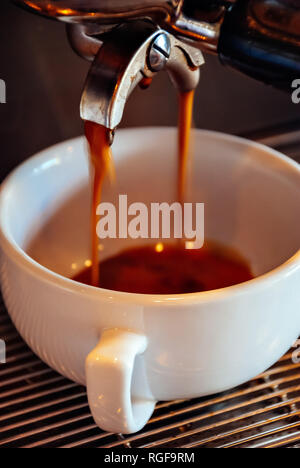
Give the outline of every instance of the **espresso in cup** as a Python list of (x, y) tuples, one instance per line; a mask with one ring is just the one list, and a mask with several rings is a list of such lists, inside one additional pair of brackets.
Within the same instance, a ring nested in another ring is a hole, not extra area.
[[(188, 250), (182, 245), (165, 245), (160, 243), (153, 246), (137, 247), (123, 252), (100, 263), (99, 272), (99, 287), (106, 289), (130, 293), (151, 294), (183, 294), (207, 291), (232, 286), (250, 280), (254, 277), (248, 264), (236, 252), (212, 245), (207, 246), (197, 250)], [(92, 268), (87, 268), (74, 277), (75, 281), (90, 285), (92, 284)]]
[[(132, 293), (149, 294), (185, 294), (213, 290), (231, 286), (254, 278), (250, 267), (247, 263), (238, 253), (210, 243), (206, 244), (204, 248), (196, 250), (189, 250), (185, 248), (185, 243), (148, 245), (124, 251), (113, 257), (99, 263), (99, 242), (97, 234), (97, 207), (102, 199), (102, 190), (104, 179), (109, 176), (113, 181), (114, 177), (113, 161), (110, 145), (110, 130), (93, 122), (85, 122), (85, 133), (89, 145), (92, 181), (91, 240), (92, 249), (91, 256), (91, 265), (72, 278), (78, 282), (106, 289)], [(179, 94), (178, 148), (177, 198), (183, 207), (185, 197), (185, 187), (186, 183), (194, 98), (194, 91)]]

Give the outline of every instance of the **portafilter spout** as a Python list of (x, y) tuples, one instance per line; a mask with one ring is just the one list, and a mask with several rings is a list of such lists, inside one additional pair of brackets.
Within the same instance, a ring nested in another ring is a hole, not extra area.
[(126, 103), (131, 93), (142, 80), (151, 80), (160, 70), (167, 70), (174, 85), (181, 92), (191, 91), (197, 87), (200, 76), (199, 67), (205, 62), (200, 50), (180, 41), (168, 32), (161, 29), (147, 21), (136, 21), (122, 24), (104, 34), (98, 35), (96, 25), (92, 26), (92, 31), (89, 26), (79, 25), (69, 25), (69, 37), (74, 48), (83, 57), (90, 59), (96, 54), (87, 78), (81, 101), (81, 119), (94, 122), (113, 130), (120, 124)]

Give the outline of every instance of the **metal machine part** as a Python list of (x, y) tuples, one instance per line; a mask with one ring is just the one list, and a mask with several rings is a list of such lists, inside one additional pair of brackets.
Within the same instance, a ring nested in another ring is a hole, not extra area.
[[(100, 42), (96, 47), (95, 36), (91, 41), (87, 39), (86, 46), (77, 50), (82, 56), (89, 57), (97, 47), (98, 51), (90, 70), (82, 97), (81, 104), (81, 115), (82, 119), (94, 122), (113, 130), (118, 126), (121, 120), (126, 103), (131, 93), (143, 79), (152, 79), (159, 71), (166, 69), (175, 87), (181, 92), (186, 92), (196, 88), (200, 78), (199, 67), (205, 62), (201, 52), (178, 40), (171, 34), (158, 28), (150, 22), (140, 21), (141, 22), (126, 23), (99, 38)], [(78, 27), (68, 30), (74, 47), (78, 33)], [(80, 32), (84, 35), (84, 29)]]
[(222, 24), (218, 47), (219, 56), (222, 62), (260, 81), (286, 91), (291, 92), (293, 81), (300, 77), (300, 0), (237, 0), (236, 4), (228, 11)]
[(198, 82), (196, 67), (202, 66), (203, 58), (200, 50), (218, 53), (220, 61), (254, 78), (281, 89), (290, 91), (293, 81), (300, 77), (300, 18), (299, 14), (300, 0), (14, 0), (19, 4), (33, 11), (68, 22), (68, 34), (73, 47), (84, 59), (94, 60), (82, 99), (81, 110), (82, 117), (112, 128), (118, 125), (121, 119), (126, 101), (134, 88), (144, 78), (150, 79), (159, 71), (165, 69), (169, 71), (173, 82), (181, 91), (194, 88)]
[[(189, 20), (183, 10), (183, 5), (191, 4), (191, 1), (175, 0), (113, 0), (54, 0), (50, 1), (40, 0), (16, 0), (16, 2), (38, 13), (59, 19), (67, 22), (67, 33), (72, 47), (83, 58), (93, 62), (86, 83), (81, 102), (81, 118), (92, 121), (113, 130), (119, 125), (128, 98), (138, 84), (148, 79), (148, 85), (156, 73), (165, 69), (169, 73), (172, 83), (181, 92), (190, 91), (199, 84), (199, 68), (204, 62), (203, 56), (197, 45), (191, 43), (192, 36), (198, 33), (198, 40), (212, 50), (216, 50), (221, 15), (218, 15), (218, 23), (214, 26), (203, 21)], [(204, 10), (211, 9), (211, 2), (203, 0)]]
[(168, 30), (176, 35), (202, 43), (205, 48), (208, 43), (210, 48), (216, 48), (220, 25), (226, 10), (225, 6), (229, 5), (235, 0), (120, 0), (15, 0), (15, 2), (37, 13), (56, 18), (69, 23), (85, 24), (96, 23), (104, 29), (118, 25), (127, 21), (149, 19), (160, 27)]
[(40, 14), (57, 18), (64, 21), (81, 22), (94, 22), (110, 24), (117, 24), (127, 19), (136, 19), (145, 18), (150, 16), (168, 19), (174, 17), (182, 7), (183, 0), (50, 0), (14, 0), (19, 4), (23, 5), (30, 9), (34, 10)]
[[(300, 0), (50, 0), (13, 0), (18, 4), (38, 13), (59, 19), (68, 23), (95, 24), (103, 31), (110, 29), (127, 21), (146, 19), (150, 20), (159, 27), (168, 31), (178, 38), (191, 42), (193, 46), (210, 51), (219, 52), (223, 56), (228, 54), (227, 61), (230, 62), (230, 47), (233, 47), (232, 55), (236, 54), (237, 46), (232, 44), (233, 38), (241, 43), (239, 54), (243, 53), (242, 49), (247, 49), (246, 58), (251, 58), (254, 41), (259, 44), (259, 52), (267, 49), (279, 58), (283, 55), (284, 63), (287, 59), (290, 46), (300, 47), (299, 28), (300, 20), (299, 15)], [(257, 66), (268, 68), (268, 64), (261, 60)], [(232, 61), (234, 65), (241, 69), (241, 65), (236, 64), (238, 58), (234, 57)], [(249, 35), (249, 44), (243, 41), (243, 35)], [(223, 42), (225, 43), (226, 53), (224, 51)], [(249, 72), (244, 65), (244, 71)], [(229, 34), (232, 27), (234, 32)]]

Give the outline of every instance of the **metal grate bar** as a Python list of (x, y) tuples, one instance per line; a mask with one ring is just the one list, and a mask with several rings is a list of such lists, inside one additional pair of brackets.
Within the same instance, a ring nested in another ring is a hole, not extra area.
[(1, 377), (5, 377), (6, 375), (10, 376), (10, 375), (15, 373), (19, 371), (24, 371), (24, 364), (26, 364), (26, 366), (30, 366), (31, 368), (36, 367), (41, 365), (41, 361), (36, 357), (32, 355), (31, 354), (31, 359), (28, 361), (21, 363), (20, 364), (17, 360), (15, 366), (12, 366), (1, 372)]
[[(60, 441), (62, 439), (70, 438), (74, 436), (78, 436), (85, 432), (87, 432), (95, 429), (95, 423), (88, 425), (79, 429), (75, 430), (66, 431), (58, 436), (57, 435), (44, 439), (41, 443), (40, 441), (35, 443), (29, 444), (26, 445), (26, 448), (38, 448), (42, 446), (50, 444), (54, 442)], [(101, 440), (106, 438), (110, 435), (112, 436), (113, 434), (104, 433), (101, 435), (97, 434), (96, 436), (89, 438), (92, 440)], [(59, 447), (61, 448), (71, 448), (71, 446), (75, 447), (76, 445), (75, 443), (73, 444), (62, 446)], [(82, 443), (82, 440), (79, 442)]]
[[(30, 414), (35, 412), (39, 412), (42, 410), (50, 408), (54, 408), (60, 404), (66, 404), (71, 401), (86, 396), (86, 393), (83, 391), (73, 395), (53, 400), (50, 400), (49, 402), (32, 406), (28, 408), (23, 408), (19, 410), (14, 412), (10, 412), (4, 416), (0, 416), (0, 422), (2, 423), (6, 421), (20, 416), (23, 418), (26, 414)], [(51, 415), (51, 411), (43, 416), (38, 416), (35, 418), (29, 419), (28, 422), (36, 422)], [(8, 426), (7, 425), (8, 429), (13, 429), (17, 428), (21, 424), (23, 424), (23, 422)], [(76, 384), (70, 384), (75, 388), (76, 388)], [(61, 414), (58, 412), (53, 412), (53, 414)], [(2, 431), (0, 428), (0, 434)]]
[[(237, 442), (232, 442), (222, 446), (219, 447), (222, 448), (232, 448), (237, 447), (241, 445), (244, 445), (245, 443), (255, 441), (261, 438), (263, 438), (267, 436), (270, 436), (277, 439), (277, 435), (284, 431), (286, 432), (286, 431), (296, 427), (299, 428), (300, 426), (300, 420), (296, 423), (288, 424), (285, 426), (273, 430), (269, 430), (261, 433), (261, 434), (242, 439)], [(299, 436), (300, 438), (300, 435), (298, 431)]]
[(20, 355), (17, 350), (14, 355), (7, 358), (6, 361), (7, 366), (8, 364), (16, 362), (18, 360), (22, 360), (33, 357), (32, 356), (32, 351), (20, 352), (23, 350), (19, 349), (20, 353)]
[(60, 446), (60, 448), (69, 448), (67, 449), (74, 448), (78, 448), (83, 445), (89, 444), (97, 442), (97, 446), (100, 444), (103, 438), (103, 436), (99, 436), (99, 434), (96, 434), (96, 435), (88, 437), (86, 437), (78, 441)]
[(290, 370), (300, 369), (300, 364), (296, 364), (292, 363), (291, 364), (284, 366), (272, 368), (267, 371), (259, 376), (257, 377), (260, 378), (269, 376), (273, 376), (275, 374), (286, 372)]
[[(296, 435), (279, 440), (279, 441), (264, 445), (263, 447), (266, 448), (279, 448), (283, 446), (289, 446), (294, 443), (300, 441), (300, 434), (298, 433), (296, 433)], [(300, 448), (300, 446), (296, 447), (294, 448)]]
[[(52, 369), (48, 368), (44, 369), (34, 372), (28, 372), (27, 368), (25, 366), (23, 369), (24, 373), (21, 376), (14, 378), (9, 379), (1, 383), (0, 390), (5, 386), (10, 386), (18, 383), (25, 380), (27, 381), (34, 378), (41, 377), (44, 375), (48, 374), (52, 374), (54, 373)], [(2, 377), (1, 372), (0, 375)]]
[[(9, 409), (15, 405), (28, 403), (29, 402), (37, 400), (45, 396), (49, 397), (53, 394), (57, 394), (58, 392), (62, 392), (66, 390), (72, 389), (76, 389), (77, 388), (77, 384), (73, 383), (69, 383), (69, 384), (54, 388), (54, 389), (42, 391), (38, 393), (29, 395), (25, 397), (21, 397), (14, 400), (11, 400), (5, 403), (0, 404), (0, 411), (8, 408)], [(10, 417), (13, 414), (9, 413)], [(2, 419), (0, 415), (0, 417), (0, 422)]]
[[(275, 423), (291, 418), (291, 416), (300, 416), (300, 411), (295, 411), (294, 413), (284, 414), (284, 415), (268, 419), (265, 419), (260, 422), (241, 427), (235, 430), (226, 432), (210, 437), (211, 438), (202, 439), (200, 444), (199, 442), (187, 444), (182, 446), (184, 448), (192, 448), (201, 445), (205, 445), (212, 442), (216, 442), (222, 439), (227, 439), (233, 438), (240, 435), (245, 432), (250, 431), (256, 430), (264, 427), (268, 424)], [(249, 436), (248, 439), (243, 439), (239, 439), (239, 443), (243, 440), (243, 441), (248, 440), (253, 440)], [(269, 432), (265, 430), (265, 434), (269, 434)], [(153, 448), (159, 444), (153, 444)], [(211, 426), (211, 428), (215, 428), (218, 426)], [(152, 445), (147, 447), (152, 449)], [(238, 419), (236, 417), (236, 422)], [(256, 436), (251, 436), (254, 438)]]
[[(45, 433), (53, 429), (56, 429), (62, 426), (66, 426), (67, 422), (69, 424), (81, 422), (83, 424), (84, 420), (88, 420), (90, 422), (92, 418), (90, 414), (84, 414), (86, 415), (79, 416), (75, 418), (71, 418), (64, 421), (51, 424), (47, 424), (46, 427), (24, 432), (25, 433), (15, 435), (6, 439), (4, 439), (0, 442), (0, 446), (6, 446), (10, 443), (20, 441), (20, 447), (22, 447), (22, 440), (34, 436), (40, 436)], [(85, 405), (77, 405), (70, 409), (69, 412), (80, 409), (87, 406)], [(53, 416), (61, 415), (65, 412), (66, 419), (68, 416), (68, 410), (64, 410), (59, 412), (54, 413)]]
[(6, 350), (8, 355), (16, 351), (24, 349), (28, 349), (26, 344), (22, 342), (16, 342), (18, 343), (14, 343), (6, 344)]
[(56, 383), (64, 381), (64, 377), (60, 376), (55, 376), (47, 380), (45, 380), (41, 383), (38, 383), (30, 384), (26, 381), (23, 386), (17, 389), (13, 389), (9, 391), (3, 392), (0, 393), (0, 409), (1, 407), (1, 400), (3, 400), (6, 398), (15, 396), (28, 391), (38, 389)]

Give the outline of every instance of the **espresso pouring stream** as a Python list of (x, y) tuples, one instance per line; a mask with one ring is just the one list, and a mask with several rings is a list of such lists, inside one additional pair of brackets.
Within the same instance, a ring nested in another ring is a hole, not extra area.
[[(99, 242), (96, 230), (98, 220), (96, 212), (97, 208), (101, 201), (103, 182), (106, 176), (110, 176), (112, 180), (114, 177), (114, 169), (111, 149), (109, 141), (110, 137), (110, 130), (96, 123), (85, 121), (85, 134), (89, 145), (89, 149), (91, 168), (92, 186), (91, 231), (91, 259), (92, 263), (91, 270), (91, 285), (95, 286), (99, 286), (100, 279), (99, 256)], [(178, 165), (177, 188), (177, 197), (181, 204), (184, 202), (185, 185), (187, 173), (188, 159), (193, 110), (194, 97), (195, 93), (194, 91), (181, 93), (179, 97), (179, 113), (178, 136)]]
[[(107, 176), (114, 180), (114, 169), (110, 144), (110, 130), (93, 122), (85, 122), (85, 133), (89, 144), (90, 154), (92, 183), (91, 234), (91, 253), (92, 265), (84, 270), (74, 277), (76, 281), (102, 288), (126, 292), (148, 294), (180, 294), (206, 291), (231, 286), (252, 279), (253, 275), (247, 263), (235, 252), (210, 243), (200, 250), (185, 250), (185, 244), (181, 241), (174, 245), (168, 245), (158, 244), (155, 250), (154, 246), (140, 247), (128, 250), (99, 264), (99, 241), (97, 235), (97, 208), (101, 201), (103, 182)], [(185, 199), (185, 188), (187, 175), (194, 97), (194, 91), (180, 94), (179, 101), (178, 150), (177, 200), (183, 204)]]

